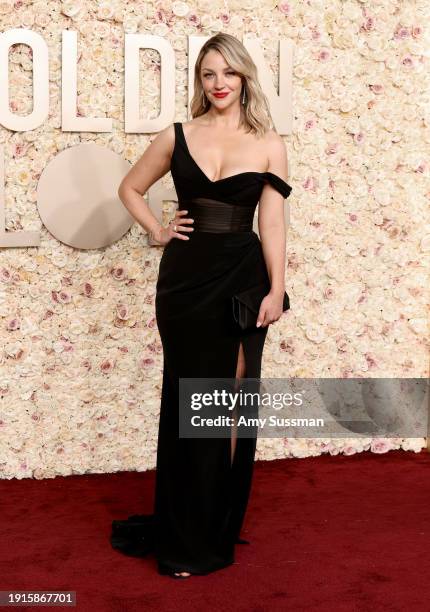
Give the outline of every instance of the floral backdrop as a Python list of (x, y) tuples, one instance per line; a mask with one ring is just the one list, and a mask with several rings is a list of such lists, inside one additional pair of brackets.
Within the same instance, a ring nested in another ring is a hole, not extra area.
[[(262, 377), (428, 377), (428, 279), (430, 244), (429, 215), (429, 121), (428, 90), (429, 6), (427, 0), (336, 1), (219, 0), (124, 2), (4, 0), (0, 2), (1, 31), (24, 26), (41, 34), (48, 45), (50, 56), (50, 117), (38, 130), (17, 133), (0, 127), (0, 144), (4, 145), (6, 173), (6, 230), (41, 230), (40, 248), (4, 249), (0, 255), (1, 372), (0, 377), (0, 478), (47, 477), (76, 473), (150, 469), (155, 466), (162, 365), (162, 348), (155, 320), (154, 292), (162, 249), (147, 246), (146, 235), (138, 223), (118, 242), (103, 250), (79, 251), (59, 242), (44, 228), (36, 211), (36, 184), (46, 164), (62, 150), (80, 142), (95, 141), (135, 163), (155, 135), (125, 134), (123, 120), (124, 33), (150, 33), (165, 37), (174, 48), (177, 60), (177, 121), (186, 121), (187, 37), (224, 31), (239, 37), (259, 37), (275, 79), (279, 38), (291, 38), (295, 44), (293, 76), (293, 133), (284, 137), (289, 157), (291, 225), (288, 230), (286, 280), (292, 308), (270, 327), (263, 359)], [(425, 446), (425, 439), (259, 439), (257, 459), (373, 451), (378, 453), (397, 448), (417, 451)], [(78, 113), (83, 116), (107, 116), (113, 118), (113, 133), (66, 133), (61, 131), (61, 30), (70, 28), (78, 33)], [(19, 44), (10, 49), (10, 109), (25, 116), (32, 110), (32, 61), (29, 47)], [(141, 115), (158, 116), (158, 54), (146, 50), (141, 57)], [(162, 179), (172, 185), (170, 174)]]

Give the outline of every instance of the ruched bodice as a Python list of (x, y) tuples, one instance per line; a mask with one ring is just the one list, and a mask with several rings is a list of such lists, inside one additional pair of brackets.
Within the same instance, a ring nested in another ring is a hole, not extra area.
[(235, 232), (252, 231), (254, 213), (265, 184), (269, 182), (285, 199), (289, 196), (292, 189), (283, 179), (270, 172), (246, 171), (214, 181), (210, 180), (191, 156), (183, 131), (182, 123), (174, 122), (175, 144), (171, 162), (171, 172), (178, 198), (178, 209), (189, 209), (190, 215), (194, 220), (195, 231), (218, 232)]
[(179, 208), (188, 210), (188, 217), (193, 218), (194, 222), (193, 225), (194, 231), (199, 231), (219, 233), (222, 232), (247, 232), (252, 231), (254, 211), (254, 208), (250, 206), (241, 206), (209, 198), (196, 197), (188, 200), (181, 199)]

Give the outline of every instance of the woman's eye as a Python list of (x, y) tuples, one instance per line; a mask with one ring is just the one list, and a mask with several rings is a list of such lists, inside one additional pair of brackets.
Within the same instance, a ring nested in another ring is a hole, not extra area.
[[(208, 78), (213, 76), (214, 75), (207, 73), (209, 74), (203, 74), (204, 78)], [(225, 73), (228, 75), (233, 75), (237, 74), (233, 71), (229, 71)]]

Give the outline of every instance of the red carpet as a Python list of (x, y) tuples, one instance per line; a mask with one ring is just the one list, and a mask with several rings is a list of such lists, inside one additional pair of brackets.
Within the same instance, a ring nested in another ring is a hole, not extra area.
[(154, 558), (137, 559), (126, 557), (111, 549), (109, 541), (111, 519), (152, 511), (154, 472), (75, 476), (38, 481), (32, 479), (0, 481), (1, 507), (1, 539), (0, 590), (74, 590), (77, 594), (77, 610), (94, 612), (191, 611), (222, 610), (257, 612), (269, 610), (357, 612), (428, 612), (430, 605), (429, 515), (430, 511), (429, 454), (424, 450), (419, 453), (395, 451), (382, 455), (366, 453), (350, 456), (324, 456), (256, 463), (252, 494), (243, 534), (252, 544), (237, 546), (236, 564), (207, 576), (195, 576), (183, 581), (158, 575)]

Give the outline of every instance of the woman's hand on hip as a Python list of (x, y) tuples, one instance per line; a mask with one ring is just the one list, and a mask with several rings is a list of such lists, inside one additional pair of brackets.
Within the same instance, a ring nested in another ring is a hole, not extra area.
[(184, 217), (184, 215), (189, 212), (186, 210), (177, 210), (175, 212), (175, 217), (170, 222), (167, 227), (161, 229), (155, 237), (155, 238), (160, 244), (165, 245), (173, 238), (177, 238), (183, 240), (189, 240), (189, 236), (185, 236), (181, 233), (182, 231), (191, 232), (195, 229), (191, 227), (187, 227), (187, 225), (191, 224), (195, 221), (193, 219)]

